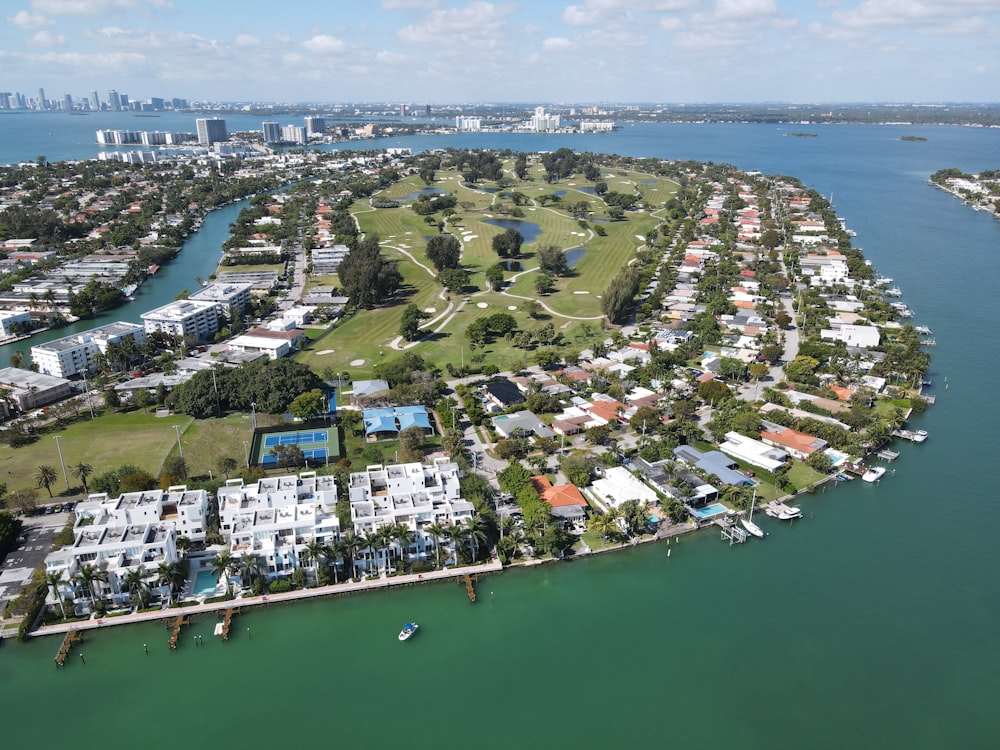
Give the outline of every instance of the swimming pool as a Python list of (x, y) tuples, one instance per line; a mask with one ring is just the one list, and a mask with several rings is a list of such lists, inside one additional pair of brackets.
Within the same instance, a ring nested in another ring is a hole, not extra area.
[(209, 570), (205, 569), (199, 571), (195, 578), (192, 593), (196, 596), (211, 596), (215, 594), (217, 587), (217, 580), (214, 574)]
[(726, 506), (720, 503), (714, 503), (712, 504), (692, 511), (696, 518), (700, 520), (705, 520), (728, 513), (730, 509)]

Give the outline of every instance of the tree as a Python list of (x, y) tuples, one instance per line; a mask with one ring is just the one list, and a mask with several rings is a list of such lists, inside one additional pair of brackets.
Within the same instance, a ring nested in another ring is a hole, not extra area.
[(164, 562), (159, 564), (157, 570), (157, 579), (161, 585), (168, 585), (168, 598), (172, 604), (173, 594), (180, 589), (186, 579), (185, 568), (180, 562), (175, 561), (173, 562)]
[(313, 568), (314, 574), (318, 582), (319, 574), (319, 565), (325, 554), (328, 548), (316, 539), (314, 538), (307, 542), (303, 550), (304, 556), (311, 564)]
[(89, 493), (87, 480), (94, 472), (93, 466), (85, 462), (81, 462), (71, 467), (71, 472), (73, 476), (81, 481), (85, 493)]
[(48, 465), (40, 465), (33, 476), (36, 487), (40, 488), (44, 487), (47, 491), (50, 498), (54, 497), (50, 487), (57, 479), (57, 474), (54, 468)]
[(11, 367), (16, 368), (20, 368), (25, 359), (25, 353), (21, 350), (16, 350), (10, 357), (9, 362)]
[(404, 462), (420, 461), (423, 455), (422, 449), (425, 437), (423, 428), (418, 426), (414, 426), (400, 431), (400, 441), (401, 457)]
[(90, 564), (85, 564), (77, 574), (77, 579), (88, 593), (93, 606), (96, 602), (95, 593), (95, 584), (106, 581), (108, 575), (103, 571)]
[(832, 459), (824, 451), (816, 451), (807, 458), (806, 463), (812, 468), (818, 472), (825, 474), (829, 473), (833, 467)]
[(423, 312), (418, 308), (416, 304), (410, 303), (405, 309), (401, 320), (399, 334), (408, 341), (416, 340), (420, 335), (420, 324), (424, 317)]
[(59, 586), (63, 581), (62, 570), (55, 572), (49, 572), (45, 574), (45, 582), (51, 589), (53, 598), (57, 600), (59, 604), (63, 619), (66, 620), (66, 615), (65, 606), (62, 594), (60, 593)]
[(263, 559), (260, 555), (252, 554), (243, 554), (235, 563), (235, 570), (239, 573), (243, 586), (252, 589), (256, 579), (263, 577), (266, 571), (266, 565)]
[[(219, 582), (224, 576), (228, 577), (236, 572), (239, 562), (233, 556), (229, 550), (223, 550), (210, 562), (209, 569)], [(227, 592), (229, 585), (227, 580)]]
[(322, 390), (316, 388), (300, 394), (294, 398), (288, 408), (290, 413), (297, 418), (305, 420), (318, 416), (324, 412), (326, 396)]
[(120, 407), (121, 403), (119, 393), (112, 386), (103, 390), (103, 397), (105, 406), (113, 411)]
[(394, 541), (399, 548), (400, 552), (400, 559), (404, 566), (404, 570), (408, 562), (408, 557), (407, 548), (413, 540), (414, 532), (406, 524), (398, 523), (391, 526), (387, 527), (387, 534), (388, 538)]
[(147, 389), (141, 388), (133, 392), (132, 399), (137, 408), (146, 411), (151, 402), (152, 399)]
[(640, 406), (630, 420), (629, 424), (632, 429), (643, 434), (645, 434), (656, 428), (661, 422), (660, 413), (654, 408), (647, 406)]
[(440, 539), (445, 536), (447, 530), (444, 527), (437, 523), (429, 524), (424, 530), (431, 535), (434, 541), (434, 545), (436, 565), (439, 569), (441, 566), (440, 551)]
[(237, 468), (238, 464), (235, 458), (228, 456), (224, 456), (219, 459), (218, 466), (219, 471), (224, 474), (227, 480), (229, 479), (232, 472)]
[(555, 287), (552, 277), (545, 273), (540, 273), (535, 275), (534, 285), (536, 292), (540, 295), (545, 295), (551, 293), (555, 288)]
[(640, 282), (638, 273), (635, 269), (628, 267), (619, 272), (612, 280), (604, 292), (601, 302), (602, 311), (610, 323), (618, 323), (630, 309), (634, 298), (638, 291)]
[(130, 592), (133, 605), (138, 609), (144, 608), (148, 602), (149, 598), (149, 588), (145, 578), (145, 570), (141, 568), (130, 568), (122, 580), (123, 587)]
[(500, 258), (517, 258), (520, 254), (523, 241), (523, 237), (519, 231), (513, 228), (509, 228), (500, 234), (493, 237), (492, 242), (492, 248)]
[(594, 445), (602, 445), (607, 441), (610, 435), (610, 428), (606, 425), (597, 425), (586, 430), (586, 439)]
[(402, 276), (394, 264), (379, 252), (378, 236), (373, 234), (360, 242), (344, 259), (338, 267), (338, 276), (345, 293), (354, 305), (360, 308), (369, 309), (381, 304), (394, 294), (402, 282)]
[(569, 269), (565, 253), (560, 247), (550, 244), (546, 244), (538, 247), (536, 251), (536, 257), (542, 270), (551, 275), (565, 275)]
[(485, 273), (485, 279), (492, 291), (500, 291), (503, 285), (504, 275), (504, 269), (502, 265), (497, 263), (487, 269)]
[(539, 302), (535, 300), (525, 300), (521, 306), (524, 312), (532, 319), (537, 319), (539, 316), (543, 308)]
[(432, 237), (427, 244), (425, 253), (438, 272), (447, 269), (457, 268), (461, 257), (461, 244), (455, 236), (450, 234), (443, 234)]
[(728, 387), (719, 380), (712, 379), (703, 382), (698, 385), (698, 394), (701, 399), (712, 404), (719, 404), (731, 398), (732, 394)]
[(465, 269), (459, 268), (448, 268), (441, 271), (438, 276), (439, 281), (446, 290), (457, 294), (462, 293), (469, 282), (469, 273)]

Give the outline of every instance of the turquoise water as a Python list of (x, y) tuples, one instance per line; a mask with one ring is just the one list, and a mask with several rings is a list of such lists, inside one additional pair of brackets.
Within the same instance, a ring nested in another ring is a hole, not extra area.
[(700, 520), (706, 519), (729, 511), (730, 509), (719, 503), (715, 503), (699, 509), (694, 509), (693, 514)]
[[(5, 715), (4, 742), (115, 746), (140, 737), (145, 748), (230, 746), (267, 747), (280, 743), (451, 748), (567, 747), (825, 748), (993, 748), (1000, 733), (1000, 589), (995, 570), (1000, 507), (989, 469), (1000, 451), (994, 386), (1000, 352), (992, 343), (1000, 223), (926, 184), (928, 174), (946, 166), (972, 171), (1000, 166), (1000, 131), (969, 128), (845, 126), (817, 128), (820, 138), (789, 139), (775, 126), (631, 126), (609, 136), (516, 136), (395, 139), (352, 146), (559, 148), (732, 162), (744, 168), (794, 175), (829, 196), (879, 270), (892, 277), (937, 340), (932, 373), (938, 402), (910, 425), (932, 433), (925, 445), (900, 444), (895, 476), (876, 487), (854, 481), (796, 500), (805, 517), (791, 525), (757, 516), (768, 537), (729, 548), (711, 530), (662, 544), (482, 578), (476, 605), (453, 582), (243, 612), (227, 644), (212, 636), (215, 618), (198, 618), (172, 653), (162, 624), (94, 632), (61, 672), (51, 664), (60, 644), (56, 637), (0, 645), (0, 703)], [(396, 641), (400, 622), (419, 621), (421, 634), (404, 645)], [(924, 135), (926, 143), (899, 142), (901, 134)], [(706, 698), (718, 712), (706, 718)]]
[(201, 570), (196, 575), (193, 587), (193, 594), (197, 596), (210, 596), (214, 594), (217, 588), (218, 580), (214, 574), (209, 570)]

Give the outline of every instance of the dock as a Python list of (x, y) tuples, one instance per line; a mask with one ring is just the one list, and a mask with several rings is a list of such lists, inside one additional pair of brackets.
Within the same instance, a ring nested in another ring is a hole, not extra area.
[(175, 650), (179, 639), (181, 629), (185, 625), (190, 624), (190, 618), (186, 615), (178, 615), (169, 627), (171, 628), (171, 634), (168, 640), (168, 645), (171, 650)]
[(65, 636), (57, 656), (54, 659), (56, 666), (60, 667), (64, 666), (66, 659), (75, 643), (83, 641), (83, 635), (79, 630), (74, 628), (68, 631)]
[(473, 583), (478, 580), (478, 574), (465, 574), (459, 582), (464, 582), (470, 603), (475, 603), (476, 599), (476, 594)]
[(899, 458), (900, 454), (897, 452), (886, 449), (883, 449), (876, 453), (876, 456), (881, 459), (886, 461), (891, 462)]
[(225, 610), (223, 620), (220, 629), (217, 624), (216, 634), (220, 635), (223, 641), (228, 640), (230, 630), (232, 622), (232, 618), (236, 615), (240, 613), (240, 608), (236, 607), (237, 608), (229, 608)]
[(771, 502), (761, 506), (762, 510), (770, 517), (785, 520), (793, 520), (802, 516), (800, 509), (785, 504), (777, 500)]
[(913, 431), (906, 429), (897, 429), (891, 433), (893, 437), (895, 437), (917, 443), (921, 443), (925, 441), (927, 437), (927, 433), (922, 431)]
[(721, 533), (721, 540), (729, 542), (729, 545), (745, 543), (748, 537), (748, 532), (735, 522), (728, 523), (720, 519), (713, 522), (720, 527)]

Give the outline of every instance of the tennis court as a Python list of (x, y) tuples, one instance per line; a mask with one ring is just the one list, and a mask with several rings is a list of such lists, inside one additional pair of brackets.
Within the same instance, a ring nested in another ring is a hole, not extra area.
[(321, 462), (326, 463), (331, 459), (339, 460), (339, 439), (335, 427), (325, 429), (299, 429), (255, 435), (251, 456), (257, 464), (265, 468), (272, 468), (283, 465), (287, 455), (283, 448), (294, 446), (301, 452), (302, 456), (311, 466)]

